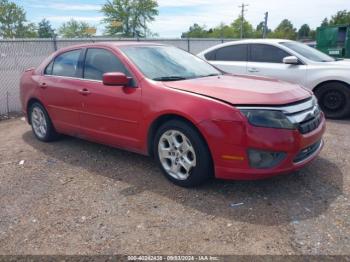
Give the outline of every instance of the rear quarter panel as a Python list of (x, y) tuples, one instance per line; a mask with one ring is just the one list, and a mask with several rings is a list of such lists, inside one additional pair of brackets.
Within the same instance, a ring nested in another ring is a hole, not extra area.
[(27, 107), (28, 103), (31, 98), (35, 98), (39, 100), (41, 99), (39, 93), (37, 89), (37, 83), (39, 82), (40, 76), (35, 74), (35, 69), (29, 69), (24, 72), (21, 77), (20, 82), (20, 99), (22, 107), (22, 112), (26, 115), (24, 116), (28, 116)]

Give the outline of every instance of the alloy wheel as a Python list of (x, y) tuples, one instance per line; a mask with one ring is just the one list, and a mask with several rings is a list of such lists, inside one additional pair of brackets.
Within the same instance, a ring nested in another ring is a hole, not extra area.
[(190, 175), (191, 171), (196, 165), (196, 154), (194, 148), (192, 144), (185, 134), (177, 130), (168, 130), (160, 137), (158, 145), (158, 152), (160, 161), (163, 167), (168, 174), (174, 178), (178, 180), (186, 180)]
[(35, 133), (39, 138), (43, 138), (46, 136), (47, 132), (47, 123), (45, 115), (42, 109), (38, 107), (34, 107), (32, 111), (31, 118), (31, 122)]

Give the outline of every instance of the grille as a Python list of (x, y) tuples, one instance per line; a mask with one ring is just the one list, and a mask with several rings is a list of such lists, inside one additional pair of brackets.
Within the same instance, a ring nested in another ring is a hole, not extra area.
[(309, 133), (316, 129), (320, 126), (322, 119), (321, 113), (319, 112), (315, 117), (304, 122), (299, 124), (299, 128), (300, 133), (305, 134)]
[(320, 147), (322, 143), (322, 140), (321, 140), (316, 143), (300, 151), (296, 157), (294, 158), (293, 162), (296, 163), (300, 162), (306, 159), (315, 153)]
[(322, 114), (315, 97), (290, 106), (283, 107), (282, 109), (285, 114), (291, 122), (295, 124), (301, 134), (306, 134), (311, 132), (319, 127), (322, 121)]

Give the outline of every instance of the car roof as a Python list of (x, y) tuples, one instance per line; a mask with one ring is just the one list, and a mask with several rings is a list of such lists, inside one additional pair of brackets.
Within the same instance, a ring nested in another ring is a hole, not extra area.
[(292, 40), (284, 39), (243, 39), (245, 40), (240, 40), (228, 42), (225, 43), (237, 43), (235, 44), (242, 43), (272, 43), (277, 44), (283, 42), (292, 42)]
[(278, 44), (282, 42), (293, 42), (292, 40), (284, 39), (245, 39), (243, 40), (238, 40), (227, 42), (214, 46), (202, 51), (197, 55), (203, 55), (216, 49), (228, 46), (242, 44), (274, 44), (274, 45)]
[(163, 44), (150, 42), (146, 42), (126, 41), (111, 41), (105, 42), (97, 42), (80, 44), (72, 45), (61, 49), (58, 51), (63, 52), (69, 50), (80, 48), (97, 47), (104, 47), (115, 48), (127, 46), (168, 46)]

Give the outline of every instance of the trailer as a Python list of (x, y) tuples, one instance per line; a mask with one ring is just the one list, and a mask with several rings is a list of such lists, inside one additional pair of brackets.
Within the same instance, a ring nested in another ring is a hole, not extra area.
[(326, 26), (317, 28), (316, 44), (316, 48), (321, 51), (333, 57), (340, 58), (350, 58), (350, 24), (346, 25)]

